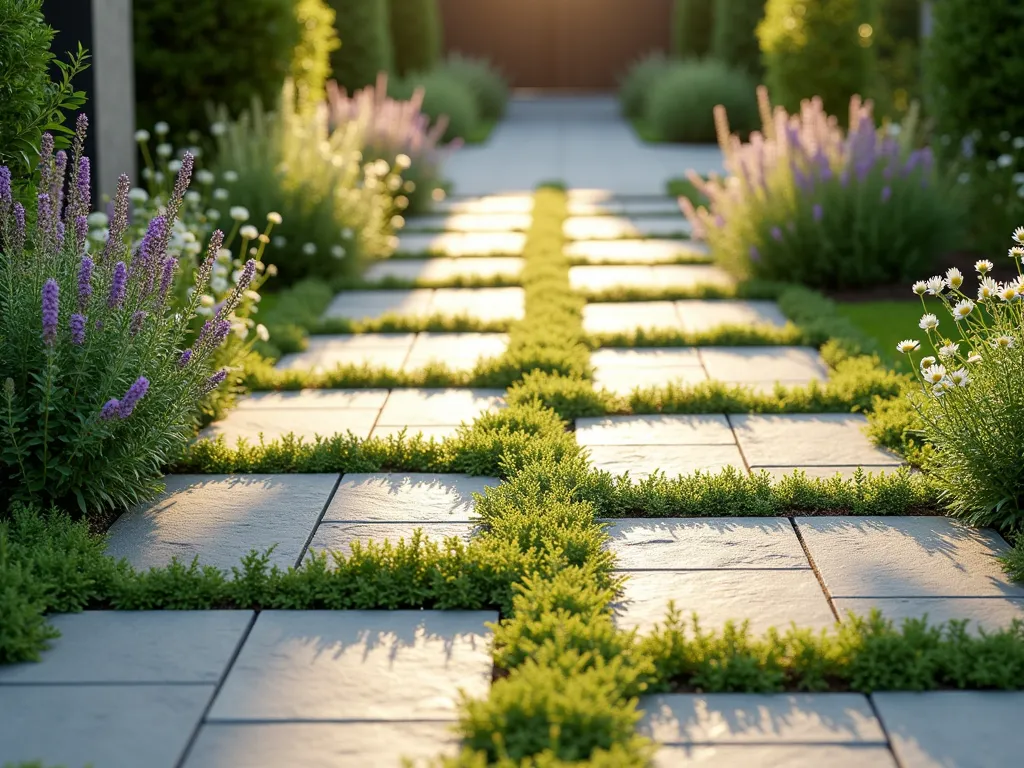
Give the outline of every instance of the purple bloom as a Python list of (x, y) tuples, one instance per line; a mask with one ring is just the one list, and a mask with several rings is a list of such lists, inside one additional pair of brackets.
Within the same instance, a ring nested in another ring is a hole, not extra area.
[(0, 166), (0, 210), (5, 210), (12, 200), (12, 191), (11, 174), (9, 168), (5, 166)]
[(207, 320), (203, 325), (197, 337), (196, 344), (197, 348), (202, 345), (213, 330), (214, 324), (214, 320)]
[(881, 192), (881, 201), (884, 205), (891, 197), (892, 191), (890, 186), (886, 185)]
[(129, 331), (132, 336), (137, 335), (142, 329), (142, 327), (147, 316), (147, 312), (139, 310), (133, 313), (130, 323)]
[(92, 294), (91, 278), (94, 266), (92, 259), (88, 256), (83, 256), (80, 265), (78, 276), (78, 304), (80, 311), (84, 311)]
[(109, 308), (113, 309), (120, 306), (124, 300), (126, 294), (127, 274), (127, 268), (124, 262), (120, 261), (114, 267), (110, 291), (107, 304)]
[(55, 173), (51, 182), (51, 188), (50, 193), (55, 205), (54, 210), (55, 215), (59, 216), (62, 210), (64, 189), (64, 182), (66, 174), (67, 164), (67, 154), (63, 150), (56, 152)]
[(177, 265), (178, 261), (171, 256), (164, 260), (159, 291), (159, 300), (161, 304), (165, 301), (170, 288)]
[(201, 391), (203, 395), (207, 394), (217, 388), (220, 384), (224, 382), (228, 373), (227, 369), (221, 369), (210, 376), (204, 383)]
[(777, 226), (773, 226), (770, 232), (772, 238), (777, 241), (781, 243), (783, 237), (781, 229)]
[(118, 416), (122, 419), (128, 418), (132, 413), (140, 400), (144, 397), (148, 390), (149, 386), (149, 380), (141, 375), (130, 387), (121, 400), (117, 408)]
[(83, 250), (88, 234), (88, 220), (86, 216), (80, 215), (75, 220), (75, 230), (77, 251)]
[(79, 346), (84, 345), (86, 325), (86, 317), (80, 313), (75, 313), (70, 316), (69, 325), (73, 344)]
[(133, 259), (131, 272), (133, 277), (137, 277), (143, 281), (142, 292), (144, 296), (151, 294), (155, 284), (155, 274), (158, 261), (162, 255), (161, 247), (167, 228), (167, 219), (162, 216), (157, 216), (150, 221), (147, 231)]
[(26, 212), (21, 203), (15, 202), (13, 205), (15, 224), (15, 230), (13, 236), (13, 245), (16, 251), (20, 251), (24, 245), (26, 234)]
[(76, 217), (85, 217), (88, 213), (91, 194), (91, 172), (90, 161), (88, 157), (80, 157), (73, 193), (74, 209), (70, 214)]
[(820, 222), (823, 216), (823, 206), (819, 203), (815, 203), (812, 209), (812, 214), (815, 222)]
[(215, 329), (211, 337), (211, 345), (214, 347), (218, 347), (224, 343), (231, 329), (231, 323), (227, 320), (220, 320), (217, 324)]
[(65, 231), (65, 227), (63, 221), (57, 221), (55, 233), (57, 246), (60, 247), (63, 245)]
[(751, 245), (749, 252), (750, 260), (754, 262), (759, 262), (761, 259), (761, 255), (758, 248), (754, 245)]
[(237, 284), (237, 289), (241, 292), (248, 288), (249, 285), (255, 274), (256, 268), (256, 263), (254, 259), (249, 259), (245, 264)]
[(44, 343), (51, 347), (55, 343), (59, 316), (59, 288), (57, 282), (52, 278), (48, 278), (42, 287), (41, 309), (43, 336)]
[(192, 357), (193, 353), (192, 349), (185, 349), (181, 354), (179, 358), (178, 363), (179, 367), (183, 368), (187, 366)]
[(37, 229), (45, 242), (52, 242), (55, 237), (56, 231), (56, 223), (51, 199), (49, 194), (45, 192), (40, 192), (37, 196)]
[(117, 417), (120, 403), (116, 398), (112, 398), (106, 402), (102, 408), (100, 414), (100, 418), (105, 421), (109, 421)]
[(114, 249), (120, 249), (123, 245), (123, 239), (128, 223), (129, 194), (131, 183), (127, 175), (123, 174), (118, 177), (117, 191), (115, 195), (113, 209), (113, 216), (111, 220), (107, 242), (104, 249), (104, 259), (112, 257)]

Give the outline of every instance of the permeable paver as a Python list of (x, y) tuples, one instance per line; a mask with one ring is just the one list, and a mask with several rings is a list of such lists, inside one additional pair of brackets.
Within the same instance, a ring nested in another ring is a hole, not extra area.
[(703, 367), (696, 347), (678, 347), (652, 348), (600, 348), (591, 353), (591, 361), (597, 370), (654, 368)]
[(692, 474), (698, 472), (717, 474), (730, 467), (742, 473), (745, 467), (740, 451), (734, 444), (726, 445), (660, 445), (590, 446), (588, 450), (591, 465), (596, 469), (608, 472), (615, 476), (628, 473), (634, 481), (644, 479), (659, 471), (669, 477)]
[(572, 240), (590, 240), (636, 238), (671, 238), (688, 236), (692, 230), (689, 223), (683, 216), (651, 218), (633, 218), (605, 215), (571, 216), (563, 223), (563, 232), (566, 238)]
[(616, 557), (616, 569), (630, 571), (671, 571), (723, 569), (810, 569), (809, 564), (790, 521), (784, 518), (752, 518), (739, 517), (707, 519), (620, 519), (608, 522), (607, 532), (610, 538), (606, 546)]
[(568, 212), (570, 216), (594, 216), (598, 215), (644, 217), (654, 217), (658, 216), (673, 217), (681, 215), (681, 208), (676, 198), (610, 198), (605, 200), (594, 200), (570, 199), (568, 206)]
[(784, 327), (788, 321), (774, 302), (754, 300), (688, 300), (676, 302), (682, 328), (689, 332), (699, 332), (708, 331), (720, 326), (737, 326)]
[(472, 698), (486, 697), (492, 674), (489, 632), (484, 624), (498, 620), (495, 612), (387, 611), (270, 611), (261, 612), (210, 711), (210, 720), (311, 721), (443, 721), (456, 719), (460, 689)]
[(523, 289), (516, 287), (500, 288), (471, 288), (343, 291), (336, 296), (324, 314), (324, 319), (346, 319), (354, 321), (379, 319), (388, 315), (420, 317), (438, 314), (453, 317), (463, 315), (483, 321), (520, 319), (524, 312), (524, 298)]
[(765, 745), (667, 746), (661, 747), (654, 756), (652, 768), (759, 768), (820, 768), (825, 765), (831, 768), (899, 768), (888, 748), (880, 745), (823, 745), (771, 744)]
[(327, 503), (338, 480), (337, 474), (171, 475), (166, 478), (166, 490), (156, 501), (137, 506), (120, 517), (109, 530), (107, 553), (116, 558), (126, 557), (135, 568), (163, 567), (176, 557), (187, 565), (197, 555), (201, 564), (229, 569), (253, 549), (263, 551), (275, 545), (269, 563), (283, 567), (295, 564)]
[(392, 259), (376, 262), (363, 274), (363, 279), (368, 282), (379, 282), (389, 278), (398, 280), (409, 281), (439, 282), (457, 280), (486, 280), (500, 278), (511, 280), (517, 278), (522, 270), (523, 260), (517, 257), (476, 257), (454, 258), (439, 257), (428, 259)]
[(741, 622), (749, 619), (752, 633), (760, 634), (772, 627), (787, 627), (794, 621), (797, 626), (818, 629), (833, 627), (835, 618), (812, 569), (777, 570), (754, 575), (747, 570), (643, 571), (630, 573), (616, 607), (618, 625), (627, 629), (635, 628), (642, 633), (648, 632), (657, 624), (664, 624), (670, 603), (674, 604), (687, 623), (695, 612), (703, 629), (719, 629), (729, 621)]
[(0, 685), (0, 748), (3, 760), (18, 763), (41, 760), (44, 765), (81, 766), (87, 764), (109, 768), (173, 768), (179, 761), (214, 691), (214, 685)]
[[(310, 551), (320, 551), (336, 552), (347, 557), (351, 552), (353, 544), (357, 543), (364, 548), (371, 542), (382, 545), (387, 542), (396, 547), (402, 540), (407, 544), (413, 541), (415, 535), (418, 530), (423, 538), (433, 540), (439, 544), (449, 537), (459, 538), (466, 542), (470, 540), (476, 527), (473, 523), (344, 523), (324, 522), (318, 528), (310, 544)], [(332, 566), (332, 560), (328, 557), (327, 565)]]
[(461, 289), (457, 288), (437, 289), (434, 293), (431, 313), (455, 316), (464, 315), (484, 321), (517, 320), (523, 318), (525, 311), (524, 289), (516, 287), (476, 288)]
[(402, 367), (413, 345), (415, 334), (346, 334), (338, 335), (309, 336), (306, 351), (284, 355), (275, 366), (281, 369), (306, 369), (314, 371), (330, 370), (340, 365), (370, 366), (397, 370)]
[(645, 330), (666, 329), (681, 329), (680, 321), (672, 301), (648, 301), (646, 302), (599, 303), (587, 303), (583, 309), (583, 323), (585, 331), (589, 333), (628, 333), (641, 329)]
[(377, 422), (380, 427), (410, 426), (409, 433), (415, 433), (415, 427), (438, 426), (454, 426), (475, 420), (481, 413), (503, 407), (503, 390), (473, 389), (399, 389), (391, 392)]
[(528, 212), (465, 212), (463, 213), (438, 214), (410, 217), (405, 220), (404, 233), (423, 231), (464, 232), (470, 233), (524, 231), (528, 229), (532, 220), (532, 214)]
[[(268, 403), (268, 407), (251, 407), (237, 408), (229, 412), (224, 419), (213, 423), (201, 431), (200, 437), (205, 438), (223, 437), (229, 446), (234, 446), (239, 439), (245, 439), (251, 444), (258, 444), (261, 438), (268, 443), (290, 433), (311, 443), (318, 436), (329, 438), (339, 433), (345, 434), (350, 432), (360, 439), (368, 437), (377, 419), (379, 407), (362, 408), (340, 407), (307, 407), (295, 405), (300, 399), (295, 398), (287, 406), (281, 406)], [(311, 398), (308, 402), (327, 402), (327, 398)]]
[(649, 239), (645, 240), (600, 240), (576, 241), (566, 245), (564, 251), (567, 257), (578, 262), (594, 264), (608, 263), (613, 264), (647, 264), (684, 261), (689, 260), (705, 260), (709, 259), (707, 248), (701, 244), (692, 241)]
[(473, 513), (473, 496), (499, 484), (499, 479), (455, 474), (399, 473), (379, 473), (365, 474), (351, 473), (343, 477), (323, 518), (325, 522), (439, 523), (468, 522), (475, 520)]
[(1019, 765), (1024, 748), (1024, 731), (1020, 726), (1020, 714), (1024, 709), (1024, 693), (997, 691), (939, 691), (926, 693), (892, 692), (874, 693), (872, 697), (901, 768), (946, 768), (950, 766), (983, 768)]
[(726, 417), (719, 414), (679, 415), (651, 414), (645, 415), (617, 416), (582, 418), (576, 420), (576, 437), (579, 444), (584, 446), (713, 445), (734, 445), (735, 439)]
[(596, 368), (594, 376), (594, 386), (604, 388), (619, 395), (627, 395), (638, 388), (662, 387), (671, 384), (682, 386), (689, 386), (704, 383), (708, 379), (703, 368), (699, 366), (666, 366), (656, 368), (650, 367), (631, 370), (623, 367)]
[(433, 203), (432, 209), (438, 213), (457, 214), (528, 213), (532, 212), (534, 203), (532, 194), (528, 193), (519, 194), (504, 194), (458, 197), (452, 197)]
[(42, 661), (0, 666), (0, 686), (12, 683), (79, 684), (149, 684), (218, 683), (253, 616), (251, 611), (196, 610), (192, 611), (89, 611), (51, 616), (48, 620), (61, 634), (42, 655)]
[(247, 768), (277, 768), (300, 765), (304, 768), (342, 768), (349, 766), (364, 768), (397, 768), (403, 765), (403, 759), (411, 760), (414, 768), (424, 768), (438, 757), (452, 757), (458, 752), (458, 739), (451, 724), (442, 722), (282, 723), (212, 723), (203, 726), (183, 768), (224, 768), (228, 766), (243, 766)]
[(833, 471), (838, 469), (849, 475), (857, 466), (894, 469), (902, 465), (902, 460), (895, 454), (873, 445), (863, 430), (868, 422), (862, 414), (831, 414), (729, 415), (730, 420), (747, 463), (755, 471), (762, 468), (787, 468), (826, 467)]
[(419, 370), (431, 363), (443, 364), (452, 370), (461, 370), (472, 369), (479, 360), (499, 357), (504, 353), (508, 345), (508, 336), (504, 334), (474, 333), (422, 333), (417, 336), (404, 366), (407, 371)]
[(772, 385), (777, 382), (790, 386), (805, 385), (812, 381), (826, 382), (828, 375), (828, 369), (817, 350), (809, 347), (705, 347), (699, 349), (700, 358), (710, 379), (730, 383), (746, 385)]
[(385, 426), (380, 425), (376, 426), (371, 434), (371, 438), (378, 438), (382, 439), (395, 438), (403, 434), (409, 439), (419, 437), (426, 441), (433, 441), (440, 442), (447, 438), (455, 437), (459, 430), (459, 425), (437, 425), (401, 426), (397, 425)]
[(734, 284), (733, 279), (718, 267), (702, 264), (663, 264), (659, 265), (584, 265), (571, 267), (569, 274), (571, 287), (576, 290), (599, 291), (622, 288), (644, 289), (683, 288), (694, 288), (698, 286), (728, 287)]
[(273, 409), (313, 410), (320, 412), (347, 409), (367, 409), (378, 410), (382, 408), (388, 396), (388, 389), (304, 389), (293, 391), (270, 391), (253, 393), (239, 399), (235, 409), (242, 411), (265, 411)]
[(982, 630), (993, 630), (1009, 626), (1015, 620), (1024, 622), (1024, 597), (909, 597), (905, 598), (834, 598), (833, 603), (840, 617), (845, 617), (849, 611), (858, 616), (866, 616), (876, 609), (900, 627), (905, 620), (927, 618), (930, 625), (934, 625), (954, 620), (969, 620), (968, 631), (975, 635)]
[(344, 291), (336, 295), (324, 313), (324, 318), (337, 319), (347, 319), (355, 321), (378, 319), (386, 315), (417, 316), (425, 316), (430, 314), (433, 291), (429, 289), (402, 289), (398, 290), (374, 290)]
[(433, 255), (455, 257), (478, 256), (520, 256), (525, 245), (526, 235), (518, 232), (480, 232), (474, 233), (449, 232), (438, 234), (412, 233), (399, 236), (398, 254), (417, 255)]

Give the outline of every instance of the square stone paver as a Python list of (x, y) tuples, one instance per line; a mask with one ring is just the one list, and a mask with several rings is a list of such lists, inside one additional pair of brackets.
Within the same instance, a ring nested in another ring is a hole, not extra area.
[(704, 630), (719, 629), (729, 620), (739, 623), (749, 619), (751, 632), (758, 635), (773, 627), (784, 629), (794, 622), (801, 627), (818, 629), (834, 627), (835, 619), (814, 572), (808, 568), (756, 573), (744, 570), (658, 571), (637, 571), (629, 574), (617, 606), (617, 624), (624, 629), (636, 628), (640, 633), (647, 633), (657, 624), (664, 624), (670, 601), (674, 602), (687, 625), (695, 611)]
[(688, 300), (675, 302), (682, 326), (686, 331), (693, 332), (708, 331), (721, 326), (759, 326), (780, 328), (786, 326), (787, 320), (774, 302), (754, 300)]
[(228, 570), (253, 549), (262, 551), (276, 544), (269, 563), (285, 568), (296, 563), (338, 480), (338, 474), (254, 474), (249, 475), (172, 475), (166, 478), (166, 491), (155, 501), (137, 506), (124, 514), (110, 527), (107, 553), (116, 558), (126, 557), (134, 567), (141, 569), (166, 566), (174, 556), (187, 565), (197, 556), (201, 564)]
[(45, 766), (60, 765), (77, 767), (89, 764), (104, 768), (175, 768), (215, 689), (212, 685), (42, 685), (0, 686), (0, 758), (15, 764), (38, 760)]
[(454, 757), (458, 750), (458, 739), (451, 724), (442, 722), (318, 723), (209, 723), (203, 726), (183, 768), (224, 768), (228, 766), (250, 768), (281, 768), (285, 766), (301, 766), (305, 768), (398, 768), (404, 759), (410, 759), (414, 768), (425, 768), (437, 757)]
[(589, 265), (570, 267), (570, 284), (574, 290), (599, 291), (622, 287), (642, 289), (675, 288), (693, 288), (703, 285), (727, 287), (735, 283), (729, 275), (716, 266), (700, 264), (666, 264), (662, 265)]
[(374, 320), (389, 315), (412, 316), (428, 316), (431, 312), (431, 302), (434, 292), (430, 289), (400, 289), (396, 290), (363, 290), (343, 291), (337, 294), (323, 314), (324, 319), (345, 319), (355, 321)]
[(597, 470), (607, 471), (616, 477), (628, 472), (633, 481), (644, 479), (659, 470), (670, 478), (700, 472), (716, 474), (728, 467), (732, 467), (741, 472), (747, 471), (738, 447), (734, 445), (597, 445), (588, 447), (591, 465)]
[(765, 467), (897, 467), (903, 464), (902, 459), (895, 454), (872, 444), (862, 429), (868, 424), (863, 414), (830, 414), (729, 415), (729, 419), (748, 464), (754, 469)]
[(634, 370), (640, 368), (650, 368), (703, 367), (696, 347), (638, 348), (616, 348), (606, 347), (595, 350), (591, 355), (591, 361), (597, 370), (616, 368)]
[(515, 286), (504, 288), (459, 288), (437, 289), (434, 294), (429, 314), (443, 314), (449, 316), (467, 315), (473, 318), (485, 321), (510, 320), (518, 320), (524, 316), (525, 308), (524, 290)]
[(479, 333), (422, 333), (417, 336), (404, 368), (410, 371), (421, 369), (432, 362), (445, 364), (449, 368), (455, 370), (472, 369), (480, 359), (495, 358), (501, 356), (507, 348), (509, 340), (507, 334)]
[(419, 437), (428, 442), (432, 440), (440, 442), (447, 438), (455, 437), (459, 431), (460, 425), (447, 425), (403, 426), (396, 425), (386, 426), (377, 425), (373, 430), (370, 437), (383, 439), (396, 438), (403, 433), (407, 439)]
[(438, 282), (457, 279), (492, 279), (500, 277), (511, 279), (516, 278), (522, 270), (523, 260), (517, 257), (476, 257), (454, 258), (439, 257), (430, 259), (394, 259), (379, 261), (371, 265), (362, 278), (369, 282), (378, 282), (389, 278), (408, 281), (431, 281)]
[(639, 705), (644, 714), (638, 726), (639, 733), (661, 744), (682, 745), (705, 744), (842, 744), (851, 743), (885, 745), (886, 737), (865, 696), (854, 693), (795, 694), (763, 694), (720, 693), (716, 694), (666, 694), (642, 696)]
[(899, 768), (887, 746), (854, 744), (830, 745), (771, 744), (767, 745), (663, 746), (654, 755), (653, 768), (693, 768), (698, 766), (710, 768), (821, 768)]
[(474, 522), (473, 507), (474, 495), (499, 484), (499, 479), (455, 474), (399, 473), (384, 473), (364, 474), (352, 473), (344, 476), (335, 493), (323, 519), (336, 522), (439, 523)]
[(610, 537), (607, 547), (617, 558), (616, 569), (633, 571), (650, 570), (664, 571), (737, 568), (742, 569), (806, 569), (810, 566), (789, 519), (736, 517), (713, 519), (647, 519), (627, 518), (610, 521), (607, 532)]
[(379, 413), (379, 408), (352, 409), (348, 408), (332, 408), (328, 409), (276, 407), (250, 407), (229, 411), (225, 418), (209, 425), (200, 432), (200, 438), (215, 439), (222, 436), (227, 445), (233, 448), (239, 439), (245, 439), (251, 444), (259, 444), (261, 437), (267, 444), (291, 433), (311, 443), (316, 437), (330, 438), (337, 434), (353, 433), (357, 438), (365, 438), (369, 436)]
[(526, 231), (530, 226), (533, 217), (530, 212), (463, 212), (446, 214), (442, 213), (406, 218), (403, 232), (413, 232), (427, 230), (455, 232), (495, 232)]
[(401, 368), (413, 344), (415, 334), (369, 334), (313, 335), (308, 338), (307, 349), (301, 352), (286, 354), (278, 362), (276, 367), (282, 369), (306, 369), (317, 371), (331, 370), (340, 365), (366, 365), (397, 370)]
[[(432, 540), (440, 545), (446, 538), (455, 537), (468, 543), (476, 527), (473, 523), (346, 523), (324, 522), (319, 526), (309, 547), (310, 551), (321, 551), (336, 552), (347, 557), (351, 554), (352, 544), (356, 542), (365, 547), (370, 541), (382, 546), (386, 541), (396, 547), (402, 539), (407, 544), (411, 542), (416, 530), (420, 530), (424, 538)], [(328, 566), (333, 562), (328, 557)]]
[(1024, 585), (1011, 584), (996, 557), (1009, 549), (1007, 543), (994, 531), (973, 529), (943, 517), (797, 517), (796, 522), (810, 554), (832, 597), (1007, 597), (1024, 598)]
[(253, 616), (252, 611), (234, 610), (159, 611), (87, 611), (75, 614), (50, 615), (49, 621), (62, 633), (43, 654), (41, 662), (0, 666), (0, 684), (17, 683), (109, 684), (114, 683), (217, 683), (224, 671)]
[(274, 409), (290, 409), (325, 411), (349, 409), (367, 409), (378, 410), (382, 408), (388, 396), (388, 389), (305, 389), (294, 391), (274, 391), (258, 392), (239, 398), (235, 410), (263, 412)]
[(1024, 746), (1024, 731), (1020, 726), (1020, 714), (1024, 709), (1024, 692), (992, 691), (938, 691), (921, 693), (903, 692), (881, 692), (873, 694), (872, 698), (887, 732), (901, 768), (998, 768), (1020, 764)]
[(589, 333), (628, 333), (641, 329), (647, 330), (658, 329), (680, 329), (681, 325), (672, 302), (662, 301), (648, 301), (650, 302), (594, 303), (587, 303), (583, 309), (583, 322), (584, 330)]
[(701, 244), (683, 240), (596, 240), (576, 241), (565, 245), (564, 253), (572, 260), (593, 264), (609, 263), (632, 264), (641, 264), (668, 263), (687, 260), (703, 261), (709, 259), (707, 248)]
[(785, 382), (791, 385), (808, 383), (812, 381), (826, 382), (828, 375), (828, 369), (817, 350), (809, 347), (704, 347), (698, 351), (709, 377), (714, 380), (733, 383), (764, 383)]
[(438, 213), (456, 214), (513, 213), (530, 213), (533, 209), (534, 202), (532, 193), (506, 193), (502, 194), (463, 197), (459, 196), (450, 197), (432, 204), (432, 210)]
[(735, 445), (735, 438), (725, 416), (718, 414), (689, 414), (679, 415), (652, 414), (642, 415), (580, 418), (576, 420), (576, 437), (579, 444), (585, 446), (640, 446), (663, 445)]
[(412, 233), (400, 235), (397, 253), (412, 255), (425, 255), (429, 254), (454, 257), (477, 256), (520, 256), (525, 244), (526, 234), (516, 232), (477, 232), (473, 233), (451, 232), (438, 234)]
[(877, 609), (898, 627), (907, 619), (927, 618), (930, 626), (954, 620), (969, 620), (968, 630), (975, 634), (982, 629), (991, 631), (1009, 626), (1015, 620), (1024, 621), (1024, 597), (1015, 598), (1005, 597), (969, 597), (963, 598), (936, 597), (932, 598), (838, 598), (834, 600), (835, 609), (844, 620), (849, 611), (858, 616), (868, 616), (873, 609)]
[(681, 208), (676, 198), (667, 197), (663, 198), (611, 198), (604, 200), (595, 200), (569, 199), (568, 211), (571, 216), (614, 215), (643, 216), (681, 216)]
[(571, 216), (564, 221), (563, 228), (564, 236), (570, 240), (609, 240), (629, 238), (661, 237), (666, 238), (687, 237), (691, 231), (690, 223), (681, 215), (670, 217), (648, 218), (633, 218), (611, 215), (595, 215), (591, 216)]
[(484, 389), (397, 389), (392, 391), (376, 424), (381, 427), (398, 426), (408, 426), (412, 427), (457, 425), (475, 420), (481, 413), (494, 410), (504, 406), (504, 391)]
[(477, 699), (487, 696), (493, 669), (490, 632), (484, 624), (498, 620), (496, 612), (424, 611), (273, 611), (262, 611), (210, 711), (210, 720), (446, 721), (456, 719), (460, 690)]
[(650, 367), (631, 370), (624, 368), (599, 368), (594, 371), (594, 387), (602, 387), (620, 395), (628, 395), (638, 388), (662, 387), (671, 384), (690, 386), (708, 381), (703, 367), (687, 366), (665, 367)]

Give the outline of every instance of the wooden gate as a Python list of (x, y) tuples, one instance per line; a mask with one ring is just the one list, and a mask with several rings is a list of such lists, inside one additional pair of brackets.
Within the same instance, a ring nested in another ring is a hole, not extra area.
[(653, 50), (669, 50), (672, 0), (441, 0), (446, 50), (489, 59), (501, 69), (515, 87), (584, 90), (609, 90), (615, 88), (619, 77), (635, 59)]

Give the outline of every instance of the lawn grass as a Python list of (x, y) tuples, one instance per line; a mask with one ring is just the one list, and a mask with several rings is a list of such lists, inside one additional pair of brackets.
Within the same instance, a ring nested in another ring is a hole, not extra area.
[(906, 357), (896, 351), (896, 344), (903, 339), (920, 338), (919, 322), (922, 312), (920, 300), (898, 301), (889, 301), (838, 303), (838, 312), (850, 321), (866, 335), (877, 341), (882, 358), (899, 371), (909, 372), (910, 368)]

